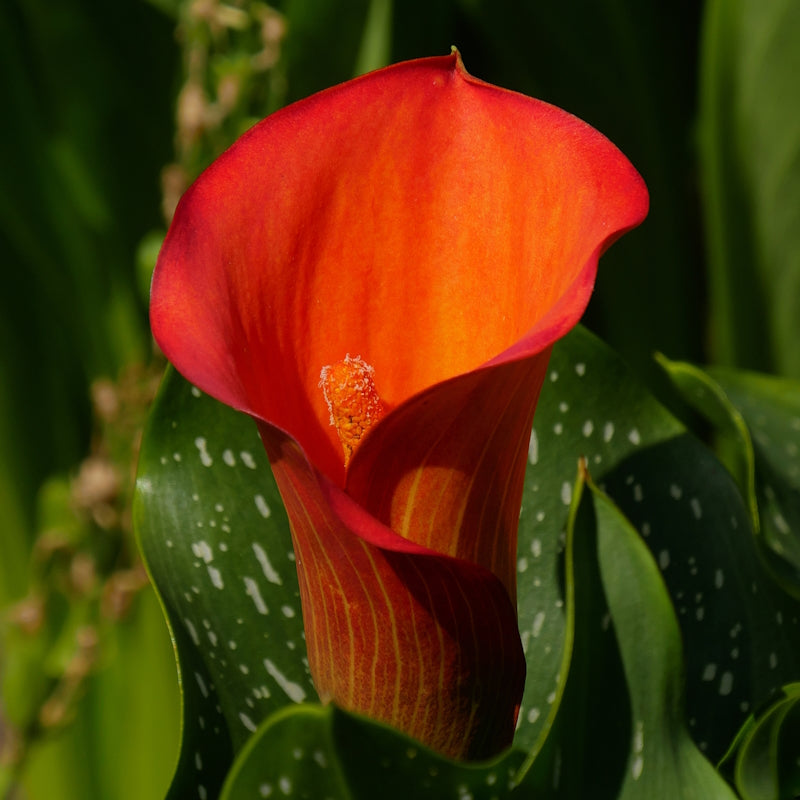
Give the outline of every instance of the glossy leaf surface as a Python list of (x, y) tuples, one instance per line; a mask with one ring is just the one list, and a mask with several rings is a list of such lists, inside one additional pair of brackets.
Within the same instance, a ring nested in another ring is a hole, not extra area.
[[(622, 698), (620, 707), (631, 708), (621, 654), (627, 641), (609, 650), (602, 643), (604, 612), (597, 603), (572, 623), (567, 619), (563, 546), (578, 457), (586, 456), (592, 476), (638, 529), (657, 562), (675, 607), (685, 646), (687, 724), (696, 743), (712, 758), (721, 756), (749, 711), (773, 689), (800, 674), (796, 645), (797, 605), (774, 587), (757, 559), (748, 510), (726, 470), (636, 382), (615, 355), (580, 328), (555, 348), (530, 444), (518, 558), (520, 624), (528, 665), (528, 678), (515, 745), (519, 751), (542, 751), (522, 787), (552, 782), (556, 755), (580, 740), (605, 742), (623, 775), (634, 742), (635, 720), (615, 736), (583, 718), (578, 727), (567, 725), (570, 692), (581, 691), (564, 666), (564, 637), (576, 640), (576, 662), (607, 690), (599, 699)], [(316, 698), (304, 665), (297, 590), (286, 522), (252, 421), (208, 399), (170, 372), (153, 415), (142, 456), (137, 514), (142, 544), (175, 630), (184, 677), (184, 753), (173, 791), (176, 798), (203, 785), (211, 798), (253, 730), (276, 710)], [(258, 732), (269, 742), (281, 737), (281, 716)], [(575, 568), (578, 582), (592, 563), (584, 557)]]
[[(551, 737), (522, 785), (551, 797), (636, 798), (715, 798), (733, 800), (733, 793), (692, 741), (685, 719), (683, 682), (684, 668), (681, 638), (677, 617), (655, 560), (640, 536), (611, 500), (581, 474), (576, 485), (568, 527), (566, 553), (567, 573), (568, 653), (564, 663), (568, 674)], [(542, 770), (549, 760), (550, 770)]]
[(795, 597), (800, 597), (800, 382), (755, 373), (718, 368), (703, 371), (694, 366), (662, 359), (663, 365), (688, 402), (695, 406), (730, 443), (729, 449), (733, 470), (749, 503), (758, 530), (762, 553), (782, 586)]
[(174, 372), (169, 372), (155, 408), (141, 456), (135, 514), (142, 547), (172, 626), (181, 662), (184, 738), (182, 758), (174, 790), (176, 798), (201, 786), (213, 797), (227, 771), (233, 750), (241, 746), (266, 715), (289, 703), (317, 698), (307, 673), (296, 572), (287, 521), (254, 423), (194, 390)]
[(528, 677), (516, 743), (533, 747), (537, 733), (549, 724), (549, 703), (542, 704), (531, 696), (534, 687), (550, 685), (551, 697), (555, 697), (565, 625), (562, 590), (558, 580), (559, 534), (565, 527), (577, 459), (585, 455), (590, 473), (641, 533), (659, 565), (677, 611), (685, 646), (689, 723), (692, 734), (711, 759), (721, 757), (745, 716), (774, 690), (800, 672), (800, 655), (797, 648), (798, 605), (779, 591), (760, 561), (748, 509), (725, 467), (652, 397), (615, 355), (583, 329), (578, 329), (555, 349), (535, 417), (521, 521), (518, 568), (520, 627), (528, 658)]

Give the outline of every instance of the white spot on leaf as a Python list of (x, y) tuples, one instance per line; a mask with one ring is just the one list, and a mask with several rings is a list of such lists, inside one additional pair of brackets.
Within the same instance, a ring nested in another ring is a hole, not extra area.
[(734, 676), (730, 671), (725, 671), (720, 678), (719, 691), (720, 696), (729, 696), (733, 688)]
[(271, 583), (278, 586), (282, 585), (282, 580), (280, 576), (271, 564), (265, 550), (258, 543), (253, 543), (252, 546), (256, 558), (261, 566), (265, 578)]
[(267, 671), (270, 675), (289, 698), (291, 700), (296, 703), (301, 703), (305, 699), (306, 694), (303, 688), (298, 684), (289, 680), (275, 665), (271, 660), (265, 659), (263, 663)]
[(206, 467), (211, 467), (213, 464), (213, 460), (208, 452), (206, 439), (203, 437), (197, 437), (194, 441), (195, 446), (197, 447), (202, 465)]
[(221, 574), (220, 570), (210, 565), (207, 568), (212, 583), (216, 588), (221, 590), (224, 589), (224, 583)]
[(245, 586), (245, 593), (252, 599), (259, 614), (265, 615), (268, 613), (268, 609), (261, 595), (259, 587), (255, 580), (246, 576), (243, 579)]
[(201, 643), (196, 629), (191, 620), (185, 618), (184, 622), (186, 628), (189, 633), (192, 640), (197, 647)]
[(271, 511), (265, 499), (261, 494), (257, 494), (254, 499), (256, 507), (259, 512), (263, 518), (268, 519), (271, 515)]
[(203, 540), (198, 542), (192, 543), (191, 547), (193, 552), (196, 557), (201, 559), (208, 565), (213, 559), (213, 551), (207, 542)]
[(538, 461), (538, 441), (535, 429), (532, 429), (529, 442), (528, 451), (528, 456), (530, 464), (535, 465)]
[(246, 729), (252, 732), (256, 731), (257, 727), (249, 716), (243, 712), (239, 712), (239, 716), (240, 720)]

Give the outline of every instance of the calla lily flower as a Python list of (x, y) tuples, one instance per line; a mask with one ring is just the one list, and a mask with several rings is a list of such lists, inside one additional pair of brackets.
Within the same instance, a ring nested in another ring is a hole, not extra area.
[(647, 214), (648, 196), (640, 176), (614, 145), (586, 124), (550, 105), (482, 82), (467, 74), (456, 51), (448, 56), (416, 60), (385, 68), (295, 103), (260, 122), (206, 170), (182, 198), (160, 254), (152, 286), (151, 319), (155, 339), (178, 370), (203, 391), (255, 418), (288, 513), (296, 556), (310, 669), (321, 699), (393, 725), (441, 753), (464, 760), (490, 757), (511, 744), (526, 670), (516, 619), (516, 536), (531, 423), (553, 343), (577, 323), (589, 299), (600, 253)]

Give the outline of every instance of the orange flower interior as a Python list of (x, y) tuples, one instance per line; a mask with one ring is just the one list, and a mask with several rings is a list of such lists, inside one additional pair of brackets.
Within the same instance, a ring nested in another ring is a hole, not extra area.
[[(167, 355), (218, 399), (279, 427), (298, 441), (314, 466), (341, 487), (346, 481), (339, 438), (327, 424), (330, 414), (318, 385), (320, 367), (355, 352), (376, 370), (385, 407), (395, 410), (419, 392), (471, 371), (527, 338), (522, 348), (529, 353), (572, 327), (586, 305), (599, 252), (622, 230), (639, 222), (646, 209), (646, 191), (630, 164), (603, 136), (563, 111), (473, 79), (454, 55), (407, 63), (363, 77), (285, 108), (258, 124), (210, 168), (186, 194), (163, 251), (154, 284), (152, 316)], [(553, 324), (556, 328), (534, 347), (529, 337)]]
[(384, 408), (374, 384), (374, 369), (358, 356), (352, 357), (348, 354), (344, 359), (322, 369), (320, 375), (320, 386), (330, 414), (330, 424), (335, 427), (344, 452), (344, 466), (347, 466), (356, 447), (369, 428), (377, 422), (384, 414)]

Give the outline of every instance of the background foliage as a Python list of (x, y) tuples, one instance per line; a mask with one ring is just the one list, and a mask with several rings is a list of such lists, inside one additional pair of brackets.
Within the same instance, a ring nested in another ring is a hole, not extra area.
[[(193, 176), (250, 123), (276, 107), (391, 60), (446, 53), (456, 43), (470, 72), (484, 79), (556, 103), (588, 121), (618, 144), (644, 176), (653, 198), (649, 219), (604, 256), (587, 324), (627, 360), (644, 383), (717, 447), (740, 485), (768, 511), (759, 529), (765, 540), (780, 540), (781, 524), (796, 526), (798, 482), (786, 453), (769, 445), (789, 441), (796, 383), (760, 387), (776, 411), (766, 422), (788, 430), (766, 430), (746, 403), (755, 385), (723, 370), (699, 376), (681, 361), (744, 368), (800, 379), (800, 115), (794, 81), (800, 70), (800, 6), (790, 0), (719, 0), (642, 3), (632, 0), (551, 4), (505, 0), (289, 0), (279, 3), (160, 0), (74, 0), (56, 5), (39, 0), (7, 0), (0, 5), (0, 108), (0, 259), (4, 285), (0, 301), (0, 792), (23, 798), (139, 798), (164, 796), (177, 759), (179, 706), (172, 649), (155, 597), (147, 586), (131, 535), (130, 500), (140, 430), (163, 364), (152, 352), (146, 317), (148, 274), (174, 202)], [(750, 753), (770, 739), (769, 720), (796, 718), (796, 694), (791, 693), (745, 740)], [(776, 562), (779, 581), (791, 588), (800, 559), (791, 551)], [(347, 729), (348, 720), (320, 719), (317, 724)], [(672, 360), (665, 371), (651, 356), (657, 350)], [(757, 769), (742, 778), (758, 784)]]

